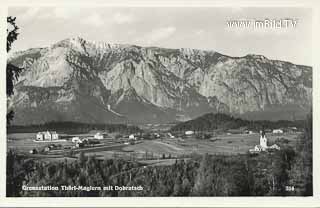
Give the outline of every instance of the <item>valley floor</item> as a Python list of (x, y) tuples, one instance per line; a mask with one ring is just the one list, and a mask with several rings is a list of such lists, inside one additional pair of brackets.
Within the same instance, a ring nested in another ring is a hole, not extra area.
[[(168, 159), (167, 163), (170, 164), (169, 159), (178, 158), (188, 158), (192, 153), (199, 154), (225, 155), (242, 154), (247, 153), (250, 148), (252, 148), (259, 143), (260, 134), (242, 134), (220, 135), (204, 140), (197, 139), (193, 136), (184, 139), (178, 138), (166, 138), (150, 140), (142, 140), (134, 144), (125, 144), (115, 139), (101, 140), (101, 142), (98, 146), (74, 149), (70, 148), (75, 144), (68, 140), (60, 143), (64, 149), (51, 151), (50, 153), (30, 154), (29, 151), (33, 149), (41, 149), (48, 145), (48, 143), (33, 142), (34, 133), (16, 133), (14, 134), (8, 134), (7, 141), (7, 150), (13, 149), (25, 155), (42, 160), (50, 161), (65, 160), (65, 159), (72, 160), (78, 157), (80, 152), (84, 152), (87, 155), (95, 155), (96, 158), (105, 159), (122, 158), (126, 160), (135, 160), (144, 161), (148, 160), (149, 165), (153, 159), (155, 164), (159, 163), (159, 159)], [(268, 141), (270, 145), (274, 143), (277, 138), (286, 138), (291, 146), (295, 146), (299, 133), (293, 133), (291, 134), (283, 134), (279, 135), (271, 134), (267, 134)]]

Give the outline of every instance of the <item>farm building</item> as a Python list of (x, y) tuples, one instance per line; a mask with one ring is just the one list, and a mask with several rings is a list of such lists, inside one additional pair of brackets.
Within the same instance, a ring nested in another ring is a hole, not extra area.
[(253, 134), (254, 132), (250, 130), (245, 130), (244, 133), (247, 134)]
[(169, 138), (174, 139), (176, 137), (169, 132), (168, 134)]
[(299, 130), (295, 127), (288, 127), (286, 130), (285, 128), (286, 132), (290, 133), (294, 133), (298, 131)]
[(254, 150), (253, 148), (254, 152), (259, 152), (264, 151), (264, 150), (261, 145), (255, 145)]
[(186, 130), (185, 135), (193, 135), (194, 133), (194, 131), (187, 131)]
[(94, 135), (94, 139), (100, 139), (98, 140), (104, 139), (104, 134), (100, 133), (102, 132), (98, 132)]
[(59, 136), (56, 131), (47, 131), (43, 132), (38, 132), (36, 136), (36, 140), (40, 140), (43, 141), (48, 140), (46, 141), (58, 140), (59, 138)]
[(129, 140), (133, 140), (131, 139), (136, 140), (136, 138), (134, 134), (130, 134), (132, 135), (129, 135), (128, 139), (129, 137)]
[(281, 129), (273, 129), (272, 133), (275, 134), (283, 134), (283, 130)]
[(28, 152), (31, 154), (37, 154), (39, 152), (35, 149), (33, 149)]
[(158, 133), (154, 133), (155, 138), (160, 138), (161, 135)]
[(78, 143), (78, 142), (82, 143), (82, 139), (81, 141), (80, 137), (73, 137), (71, 141), (74, 143)]
[(78, 148), (84, 147), (84, 144), (82, 143), (76, 143), (75, 147)]
[(45, 153), (46, 152), (48, 152), (52, 149), (49, 147), (50, 146), (44, 148)]
[(280, 147), (276, 144), (274, 144), (268, 147), (270, 149), (280, 150)]

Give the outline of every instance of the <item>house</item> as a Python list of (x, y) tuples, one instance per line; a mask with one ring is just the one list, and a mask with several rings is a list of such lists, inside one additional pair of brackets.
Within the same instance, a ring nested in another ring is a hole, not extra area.
[(104, 139), (104, 135), (101, 133), (99, 132), (94, 135), (94, 139), (100, 139), (98, 140)]
[(287, 127), (293, 131), (297, 131), (298, 130), (297, 127)]
[(289, 133), (294, 133), (298, 131), (299, 130), (295, 127), (289, 127), (285, 130)]
[(264, 149), (264, 147), (263, 149), (261, 145), (255, 145), (254, 150), (254, 151), (259, 152), (263, 151)]
[(252, 134), (255, 133), (251, 130), (247, 130), (246, 129), (245, 134)]
[(256, 146), (252, 149), (249, 149), (249, 152), (252, 153), (257, 153), (263, 151), (263, 147), (262, 149), (261, 145), (254, 145)]
[(155, 133), (153, 134), (155, 138), (160, 138), (160, 134), (159, 133)]
[(56, 131), (47, 131), (43, 132), (38, 132), (36, 136), (36, 140), (44, 141), (45, 140), (50, 141), (54, 140), (58, 140), (59, 138), (59, 136)]
[(56, 131), (52, 131), (54, 132), (51, 132), (52, 140), (58, 140), (59, 138), (59, 136)]
[(37, 154), (38, 153), (36, 149), (33, 149), (28, 152), (31, 154)]
[(44, 134), (42, 132), (38, 132), (36, 136), (36, 140), (43, 141), (44, 139)]
[(45, 153), (46, 152), (48, 152), (52, 149), (49, 147), (50, 146), (44, 148)]
[(76, 143), (75, 147), (79, 148), (84, 147), (84, 144), (82, 143), (78, 143), (80, 142)]
[(79, 143), (77, 142), (82, 143), (82, 139), (81, 141), (80, 137), (73, 137), (71, 141), (74, 143)]
[(185, 135), (193, 135), (194, 133), (194, 131), (187, 131), (186, 130)]
[(168, 134), (169, 138), (174, 139), (175, 137), (169, 132)]
[(283, 130), (281, 129), (273, 129), (272, 133), (275, 134), (283, 134)]
[(274, 144), (268, 147), (270, 149), (280, 150), (280, 147), (276, 144)]

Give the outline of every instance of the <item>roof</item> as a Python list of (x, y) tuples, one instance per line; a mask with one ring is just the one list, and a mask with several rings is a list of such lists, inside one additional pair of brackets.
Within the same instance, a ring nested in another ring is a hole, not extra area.
[(46, 133), (57, 134), (57, 132), (55, 131), (44, 131), (36, 133), (39, 134), (45, 134)]
[(255, 148), (257, 148), (262, 150), (264, 148), (260, 145), (255, 145), (254, 149)]

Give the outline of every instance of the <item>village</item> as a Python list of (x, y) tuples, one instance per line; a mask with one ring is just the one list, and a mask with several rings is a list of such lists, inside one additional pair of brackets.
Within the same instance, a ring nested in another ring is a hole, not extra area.
[(110, 133), (103, 131), (94, 131), (87, 134), (73, 135), (60, 134), (56, 131), (51, 131), (47, 130), (34, 134), (30, 148), (27, 152), (31, 155), (48, 156), (58, 155), (65, 156), (82, 152), (90, 153), (100, 155), (114, 157), (122, 157), (127, 156), (147, 159), (146, 155), (151, 155), (150, 159), (158, 159), (184, 157), (195, 153), (200, 154), (204, 153), (217, 154), (234, 154), (243, 153), (258, 154), (264, 152), (272, 152), (282, 149), (277, 142), (280, 138), (284, 140), (291, 141), (299, 133), (296, 127), (291, 127), (284, 129), (266, 129), (259, 132), (247, 129), (235, 130), (231, 129), (221, 133), (214, 132), (210, 133), (206, 133), (190, 130), (183, 132), (155, 131), (157, 130), (139, 132), (127, 135)]

